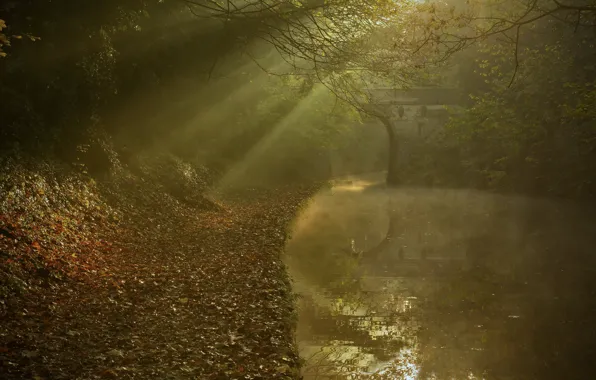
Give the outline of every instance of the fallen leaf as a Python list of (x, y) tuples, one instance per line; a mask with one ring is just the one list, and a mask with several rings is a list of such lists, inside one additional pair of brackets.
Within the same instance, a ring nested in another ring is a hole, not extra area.
[(114, 349), (106, 353), (110, 356), (117, 357), (124, 357), (124, 353), (120, 350)]
[(115, 370), (110, 369), (106, 369), (108, 370), (104, 370), (101, 374), (102, 377), (113, 378), (117, 378), (118, 376), (118, 375)]
[(28, 358), (34, 358), (38, 356), (40, 354), (36, 351), (33, 351), (25, 350), (22, 352), (22, 356)]

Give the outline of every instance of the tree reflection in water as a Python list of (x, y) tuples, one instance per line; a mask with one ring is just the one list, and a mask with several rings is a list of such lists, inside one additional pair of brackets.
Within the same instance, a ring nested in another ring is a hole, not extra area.
[[(287, 263), (300, 297), (297, 338), (304, 358), (304, 379), (546, 379), (579, 378), (568, 374), (584, 372), (589, 363), (581, 358), (594, 353), (592, 340), (596, 334), (590, 322), (594, 309), (588, 300), (596, 289), (581, 264), (587, 262), (595, 234), (592, 224), (580, 223), (582, 213), (546, 202), (461, 191), (413, 190), (342, 192), (335, 189), (332, 195), (319, 194), (296, 223), (294, 236), (287, 246)], [(559, 255), (563, 246), (570, 261)]]

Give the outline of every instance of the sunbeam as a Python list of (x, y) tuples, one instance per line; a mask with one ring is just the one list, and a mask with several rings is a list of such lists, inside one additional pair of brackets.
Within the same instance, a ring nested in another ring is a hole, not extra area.
[[(262, 155), (266, 151), (275, 145), (277, 139), (291, 128), (296, 126), (307, 111), (311, 107), (318, 102), (320, 102), (322, 97), (327, 95), (326, 88), (321, 85), (313, 88), (308, 96), (300, 100), (298, 104), (255, 146), (236, 164), (229, 169), (222, 177), (215, 188), (217, 190), (235, 185), (240, 181), (245, 180), (248, 172)], [(267, 168), (262, 168), (259, 170), (267, 170)]]
[(568, 1), (536, 0), (9, 0), (0, 5), (0, 379), (253, 379), (354, 380), (591, 379), (596, 371), (596, 254), (596, 131), (595, 0)]
[[(251, 60), (234, 70), (224, 78), (216, 79), (207, 84), (196, 96), (186, 95), (182, 102), (182, 107), (187, 106), (193, 107), (199, 111), (189, 120), (172, 129), (166, 144), (174, 144), (181, 141), (186, 141), (201, 131), (210, 130), (215, 132), (215, 139), (226, 134), (225, 130), (231, 128), (230, 119), (233, 114), (230, 110), (237, 110), (253, 102), (256, 98), (264, 95), (263, 91), (265, 86), (271, 79), (269, 75), (259, 69), (255, 74), (255, 65)], [(207, 107), (200, 103), (209, 99), (209, 94), (219, 93), (218, 87), (224, 82), (231, 79), (236, 84), (232, 90), (228, 92), (223, 100)], [(280, 99), (273, 99), (271, 106), (275, 105)], [(284, 63), (279, 63), (274, 68), (281, 67)], [(220, 132), (215, 131), (220, 128)]]

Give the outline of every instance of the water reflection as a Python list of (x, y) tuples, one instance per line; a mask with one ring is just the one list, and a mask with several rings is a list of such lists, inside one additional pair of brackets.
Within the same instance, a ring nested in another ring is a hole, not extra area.
[(571, 205), (455, 190), (393, 190), (354, 183), (334, 188), (317, 195), (296, 221), (293, 236), (286, 248), (287, 263), (300, 299), (297, 337), (304, 362), (303, 379), (546, 379), (591, 378), (592, 361), (588, 358), (596, 352), (591, 340), (596, 334), (591, 322), (596, 287), (591, 279), (591, 249), (596, 229), (582, 211)]

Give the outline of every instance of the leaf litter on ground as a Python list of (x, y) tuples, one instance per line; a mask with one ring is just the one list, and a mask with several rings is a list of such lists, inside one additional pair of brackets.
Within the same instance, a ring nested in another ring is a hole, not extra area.
[(285, 241), (287, 227), (301, 203), (312, 195), (317, 186), (291, 187), (267, 191), (257, 190), (227, 195), (226, 202), (213, 207), (203, 207), (183, 202), (131, 176), (125, 176), (109, 183), (93, 183), (78, 177), (56, 180), (50, 175), (33, 173), (18, 167), (2, 186), (12, 189), (12, 198), (5, 199), (0, 207), (1, 315), (3, 322), (0, 328), (0, 379), (7, 379), (154, 379), (297, 379), (298, 358), (293, 336), (293, 300), (289, 280), (280, 257)]

